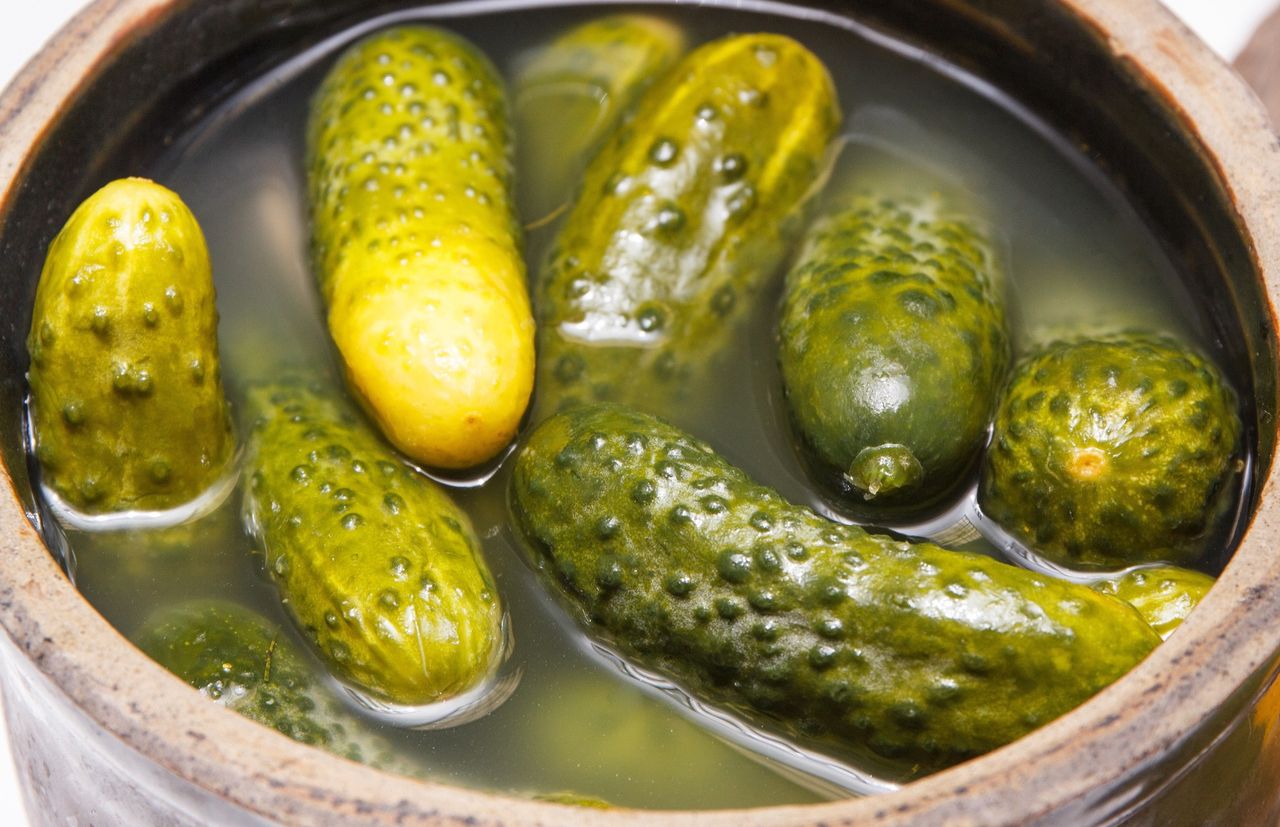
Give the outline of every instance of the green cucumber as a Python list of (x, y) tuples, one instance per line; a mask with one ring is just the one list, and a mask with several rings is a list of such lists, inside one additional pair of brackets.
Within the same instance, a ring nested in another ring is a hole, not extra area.
[(684, 34), (679, 28), (657, 17), (634, 14), (612, 14), (575, 26), (534, 51), (517, 71), (513, 98), (518, 132), (519, 186), (528, 220), (539, 220), (567, 201), (584, 164), (645, 89), (668, 69), (684, 49)]
[(557, 804), (600, 810), (606, 810), (613, 809), (613, 805), (602, 799), (567, 791), (549, 793), (539, 793), (532, 796), (534, 800)]
[(133, 639), (148, 656), (211, 700), (302, 743), (319, 747), (356, 761), (382, 763), (379, 754), (369, 752), (369, 740), (356, 737), (360, 725), (344, 711), (336, 697), (321, 684), (306, 659), (281, 630), (253, 611), (227, 601), (192, 601), (161, 609), (146, 620)]
[(246, 569), (246, 557), (253, 546), (244, 534), (236, 502), (227, 502), (207, 515), (175, 525), (128, 524), (122, 528), (109, 527), (67, 532), (67, 542), (73, 553), (66, 558), (77, 588), (97, 605), (108, 607), (110, 622), (122, 629), (134, 628), (158, 604), (220, 595), (251, 577), (252, 564)]
[(154, 182), (132, 178), (111, 182), (81, 204), (51, 244), (38, 285), (28, 341), (33, 436), (45, 486), (75, 510), (88, 514), (171, 510), (192, 501), (227, 476), (236, 445), (221, 381), (214, 286), (205, 240), (194, 216), (177, 195)]
[(668, 704), (634, 687), (620, 687), (611, 669), (604, 672), (568, 671), (538, 688), (536, 697), (525, 699), (526, 708), (537, 711), (523, 716), (517, 728), (505, 736), (523, 745), (521, 754), (509, 756), (513, 765), (538, 767), (537, 785), (553, 794), (566, 790), (579, 797), (607, 801), (614, 805), (645, 806), (652, 797), (630, 786), (630, 780), (644, 778), (658, 762), (667, 769), (661, 792), (666, 807), (698, 807), (700, 802), (733, 800), (733, 793), (715, 786), (727, 776), (732, 777), (743, 807), (762, 800), (797, 800), (798, 790), (772, 768), (749, 759), (715, 733), (673, 711)]
[(445, 700), (482, 685), (504, 656), (505, 618), (502, 605), (468, 518), (437, 485), (403, 461), (372, 433), (357, 413), (313, 375), (293, 374), (253, 387), (247, 397), (252, 424), (246, 458), (247, 488), (244, 505), (247, 527), (262, 547), (267, 570), (277, 586), (285, 606), (335, 676), (376, 699), (403, 706), (419, 706)]
[(540, 408), (552, 411), (577, 402), (606, 399), (660, 410), (687, 400), (690, 390), (707, 371), (798, 230), (802, 203), (820, 175), (827, 147), (841, 120), (835, 91), (825, 66), (801, 45), (783, 36), (761, 34), (727, 37), (695, 49), (643, 95), (629, 121), (608, 140), (588, 165), (578, 196), (550, 252), (538, 285)]
[(1215, 582), (1214, 578), (1201, 572), (1172, 566), (1157, 566), (1136, 569), (1094, 583), (1091, 587), (1100, 592), (1113, 596), (1135, 607), (1153, 629), (1164, 639), (1168, 638), (1200, 602)]
[(981, 221), (937, 196), (912, 200), (862, 195), (842, 201), (820, 218), (808, 232), (800, 258), (787, 276), (779, 326), (779, 361), (790, 414), (822, 477), (851, 511), (876, 515), (927, 508), (958, 488), (983, 447), (1010, 352), (1002, 295), (1004, 279)]
[(328, 312), (328, 324), (353, 390), (391, 443), (416, 461), (434, 467), (467, 468), (490, 459), (512, 440), (530, 398), (534, 376), (534, 325), (527, 292), (521, 233), (513, 206), (511, 140), (504, 89), (493, 65), (467, 41), (440, 29), (404, 25), (368, 36), (343, 53), (320, 87), (311, 108), (307, 149), (314, 268)]
[(792, 735), (827, 736), (855, 750), (900, 760), (912, 771), (939, 768), (998, 747), (1068, 711), (1123, 674), (1160, 642), (1133, 607), (1077, 584), (1060, 582), (980, 556), (890, 539), (824, 519), (754, 482), (699, 441), (651, 416), (608, 404), (572, 408), (542, 423), (517, 453), (511, 492), (514, 523), (525, 541), (531, 564), (579, 622), (629, 657), (674, 679), (693, 694), (769, 720)]
[(1216, 518), (1238, 479), (1241, 424), (1234, 395), (1212, 363), (1186, 345), (1169, 337), (1135, 333), (1053, 342), (1033, 353), (1015, 369), (998, 408), (979, 493), (982, 512), (1038, 554), (1062, 565), (1097, 568), (1118, 568), (1146, 562), (1187, 563), (1203, 553)]

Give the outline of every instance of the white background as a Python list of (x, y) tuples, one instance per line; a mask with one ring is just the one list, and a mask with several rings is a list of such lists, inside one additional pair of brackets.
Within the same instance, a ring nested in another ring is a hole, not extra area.
[[(12, 77), (52, 34), (86, 4), (85, 0), (39, 0), (35, 4), (20, 0), (0, 0), (0, 14), (4, 19), (0, 30), (0, 86), (7, 85)], [(1244, 45), (1253, 29), (1280, 0), (1166, 0), (1166, 4), (1176, 12), (1213, 47), (1227, 58), (1234, 56)], [(19, 789), (9, 752), (6, 731), (0, 722), (0, 827), (21, 827), (26, 821)]]

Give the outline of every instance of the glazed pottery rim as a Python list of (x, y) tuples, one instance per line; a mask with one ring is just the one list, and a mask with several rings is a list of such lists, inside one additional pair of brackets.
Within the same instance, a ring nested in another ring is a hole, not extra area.
[[(1081, 707), (999, 751), (874, 798), (736, 811), (665, 812), (571, 808), (394, 776), (304, 746), (208, 702), (129, 644), (68, 582), (30, 523), (6, 469), (6, 497), (1, 497), (0, 622), (26, 658), (96, 723), (153, 762), (215, 795), (265, 817), (311, 822), (346, 817), (369, 822), (572, 823), (767, 824), (830, 820), (887, 823), (956, 818), (986, 824), (1027, 822), (1087, 797), (1159, 757), (1241, 691), (1261, 692), (1280, 643), (1280, 556), (1271, 553), (1280, 532), (1274, 464), (1268, 471), (1252, 526), (1217, 585), (1177, 635), (1126, 676)], [(1260, 104), (1228, 67), (1155, 0), (1059, 0), (1170, 105), (1218, 174), (1272, 303), (1280, 289), (1280, 193), (1274, 136)], [(96, 0), (52, 39), (0, 97), (0, 216), (10, 208), (32, 154), (60, 110), (128, 34), (185, 5), (179, 0)]]

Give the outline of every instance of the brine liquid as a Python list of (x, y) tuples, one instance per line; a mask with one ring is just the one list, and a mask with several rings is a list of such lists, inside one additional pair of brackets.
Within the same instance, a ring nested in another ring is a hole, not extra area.
[[(975, 195), (987, 206), (1013, 282), (1015, 341), (1023, 347), (1036, 330), (1068, 329), (1080, 323), (1155, 327), (1206, 343), (1205, 326), (1160, 247), (1113, 189), (1071, 149), (1046, 137), (1005, 102), (986, 97), (962, 81), (837, 21), (794, 19), (775, 6), (735, 9), (660, 5), (646, 8), (686, 28), (693, 44), (731, 32), (774, 31), (794, 36), (823, 58), (837, 83), (846, 118), (843, 147), (831, 174), (833, 189), (904, 177)], [(455, 498), (470, 514), (511, 615), (516, 643), (510, 667), (521, 681), (507, 702), (482, 719), (443, 731), (406, 731), (369, 723), (370, 736), (390, 746), (400, 770), (434, 779), (518, 794), (570, 791), (627, 806), (665, 808), (740, 807), (799, 802), (884, 788), (845, 768), (734, 732), (735, 724), (688, 709), (678, 693), (657, 690), (620, 669), (563, 616), (522, 561), (507, 521), (505, 468), (486, 480), (453, 480)], [(330, 364), (333, 357), (308, 264), (303, 135), (308, 101), (338, 50), (376, 23), (299, 56), (223, 104), (139, 173), (180, 192), (204, 227), (212, 257), (221, 315), (221, 348), (229, 388), (241, 371), (282, 359)], [(240, 528), (236, 495), (222, 509), (194, 524), (166, 530), (66, 532), (77, 585), (104, 615), (128, 636), (157, 608), (195, 597), (237, 600), (288, 627), (282, 608)], [(819, 504), (797, 459), (779, 399), (774, 330), (778, 280), (756, 299), (755, 311), (716, 381), (702, 389), (714, 404), (693, 407), (718, 412), (698, 418), (673, 410), (668, 417), (714, 445), (727, 459), (795, 501)], [(527, 50), (602, 10), (456, 4), (393, 19), (435, 19), (471, 39), (509, 76)], [(544, 222), (527, 236), (531, 278), (554, 230), (554, 222)], [(544, 216), (524, 215), (531, 226)]]

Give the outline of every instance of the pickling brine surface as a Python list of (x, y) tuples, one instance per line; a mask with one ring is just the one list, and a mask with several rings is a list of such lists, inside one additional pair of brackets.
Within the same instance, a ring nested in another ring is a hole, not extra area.
[[(1006, 101), (996, 100), (851, 28), (789, 17), (777, 6), (754, 10), (657, 5), (643, 9), (685, 29), (690, 47), (730, 32), (769, 31), (793, 36), (823, 59), (837, 85), (845, 121), (826, 192), (919, 186), (967, 193), (984, 203), (1009, 274), (1015, 356), (1047, 333), (1097, 328), (1146, 327), (1171, 332), (1208, 348), (1214, 337), (1160, 246), (1110, 184), (1067, 144), (1053, 141)], [(482, 718), (448, 729), (415, 732), (367, 721), (368, 737), (388, 746), (390, 770), (517, 795), (572, 793), (626, 806), (664, 808), (744, 807), (799, 802), (887, 788), (855, 770), (738, 731), (732, 721), (690, 708), (678, 692), (630, 674), (571, 625), (519, 557), (505, 502), (510, 463), (499, 463), (467, 476), (437, 476), (473, 521), (509, 612), (515, 650), (503, 673), (519, 682), (507, 700)], [(153, 178), (181, 194), (202, 224), (213, 261), (224, 368), (233, 403), (239, 407), (238, 384), (282, 361), (332, 367), (335, 363), (309, 262), (303, 142), (308, 103), (338, 50), (378, 25), (371, 23), (297, 57), (225, 101), (138, 174)], [(76, 584), (110, 621), (130, 636), (155, 609), (191, 598), (225, 598), (253, 608), (284, 627), (289, 623), (241, 525), (238, 493), (212, 515), (178, 528), (66, 532)], [(752, 301), (750, 320), (734, 336), (712, 382), (699, 386), (697, 403), (666, 412), (667, 418), (712, 444), (725, 458), (797, 503), (821, 504), (794, 451), (775, 361), (779, 272)], [(568, 27), (601, 13), (587, 8), (468, 7), (461, 3), (435, 21), (429, 8), (411, 16), (450, 28), (475, 42), (510, 80), (530, 51)], [(526, 257), (534, 280), (555, 228), (555, 216), (526, 214)], [(559, 88), (549, 101), (574, 94)], [(546, 200), (523, 194), (524, 205)]]

